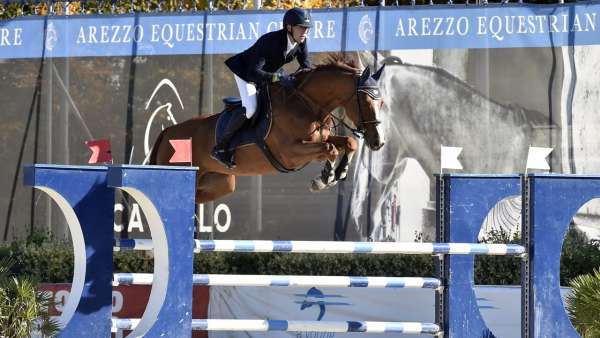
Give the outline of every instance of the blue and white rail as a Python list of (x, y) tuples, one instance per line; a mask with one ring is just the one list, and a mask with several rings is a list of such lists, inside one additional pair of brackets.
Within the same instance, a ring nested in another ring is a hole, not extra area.
[[(224, 319), (206, 319), (204, 320), (192, 320), (192, 330), (215, 331), (251, 331), (256, 332), (263, 331), (311, 332), (357, 332), (380, 333), (428, 334), (434, 335), (440, 333), (440, 328), (437, 324), (429, 323), (407, 322), (385, 322), (363, 321), (304, 321), (282, 320), (246, 320)], [(112, 321), (113, 330), (130, 330), (136, 327), (139, 323), (141, 319), (125, 319), (113, 318)]]
[[(194, 253), (207, 252), (277, 252), (300, 253), (351, 253), (374, 254), (439, 254), (462, 255), (501, 255), (520, 256), (525, 254), (525, 249), (522, 245), (509, 244), (449, 243), (421, 243), (379, 242), (353, 242), (331, 241), (258, 241), (238, 240), (195, 240)], [(153, 250), (152, 240), (146, 239), (124, 239), (115, 242), (115, 251), (126, 250)]]
[[(193, 274), (193, 284), (197, 285), (214, 286), (242, 286), (265, 287), (279, 286), (282, 287), (351, 287), (374, 288), (415, 288), (438, 289), (441, 285), (441, 280), (434, 278), (406, 277), (365, 277), (343, 276), (307, 276), (285, 275), (233, 275), (211, 274)], [(153, 281), (153, 274), (145, 273), (115, 273), (113, 276), (113, 285), (152, 285)]]

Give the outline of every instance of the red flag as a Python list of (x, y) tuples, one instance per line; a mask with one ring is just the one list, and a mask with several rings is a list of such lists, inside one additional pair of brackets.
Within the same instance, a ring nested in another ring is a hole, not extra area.
[(92, 154), (88, 162), (90, 164), (109, 162), (111, 162), (112, 158), (110, 140), (103, 139), (101, 140), (94, 140), (86, 141), (85, 144), (89, 147), (92, 152)]
[(169, 161), (169, 163), (192, 163), (192, 154), (191, 149), (192, 151), (191, 139), (186, 139), (182, 140), (168, 140), (172, 146), (174, 150), (174, 154)]

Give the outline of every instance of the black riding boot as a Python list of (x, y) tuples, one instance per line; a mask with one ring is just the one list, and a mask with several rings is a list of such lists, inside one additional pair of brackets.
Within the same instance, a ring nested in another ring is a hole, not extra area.
[(235, 108), (235, 109), (230, 120), (229, 120), (221, 140), (214, 148), (211, 153), (211, 157), (230, 169), (235, 168), (235, 163), (233, 157), (233, 152), (228, 150), (229, 143), (238, 130), (239, 130), (245, 125), (248, 120), (245, 114), (246, 109), (242, 106)]

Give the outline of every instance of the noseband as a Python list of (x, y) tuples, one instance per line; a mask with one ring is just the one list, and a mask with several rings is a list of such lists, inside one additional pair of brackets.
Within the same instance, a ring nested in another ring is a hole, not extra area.
[(343, 104), (349, 101), (355, 95), (357, 100), (358, 113), (360, 121), (356, 127), (358, 128), (353, 128), (344, 123), (345, 126), (352, 131), (355, 135), (361, 136), (366, 133), (366, 129), (368, 125), (378, 125), (382, 122), (378, 119), (368, 120), (364, 120), (362, 113), (360, 96), (359, 93), (364, 93), (368, 96), (375, 100), (382, 100), (380, 90), (377, 85), (365, 84), (359, 84), (360, 78), (357, 82), (356, 92), (351, 96), (348, 99), (344, 100)]

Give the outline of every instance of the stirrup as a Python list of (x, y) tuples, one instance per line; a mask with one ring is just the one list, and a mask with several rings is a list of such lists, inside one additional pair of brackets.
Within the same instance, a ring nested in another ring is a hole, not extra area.
[(225, 159), (220, 157), (229, 153), (223, 149), (212, 149), (214, 150), (210, 153), (210, 157), (221, 164), (222, 165), (229, 169), (233, 169), (237, 166), (236, 165), (233, 159), (233, 155), (230, 155), (230, 162)]

